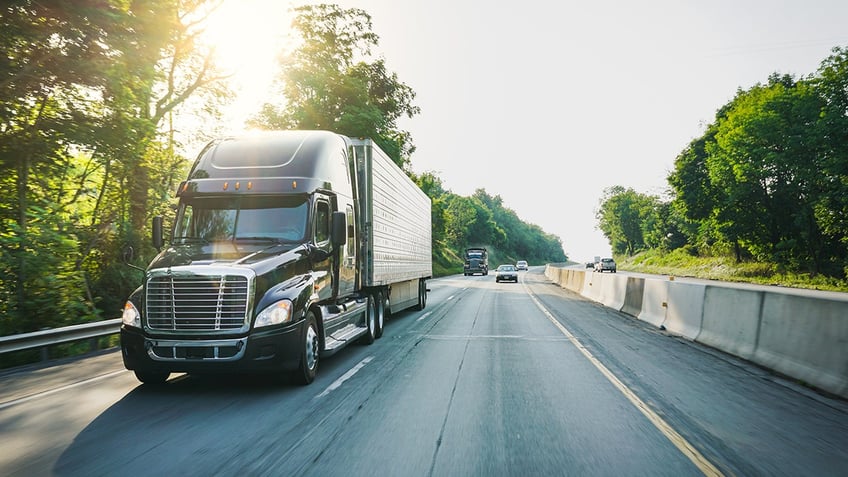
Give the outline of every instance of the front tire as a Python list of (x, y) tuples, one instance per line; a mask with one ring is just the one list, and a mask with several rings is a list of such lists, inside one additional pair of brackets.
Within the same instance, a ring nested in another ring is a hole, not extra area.
[(296, 377), (301, 384), (307, 385), (313, 382), (317, 373), (319, 363), (320, 347), (319, 330), (316, 318), (311, 310), (307, 313), (302, 342), (302, 347), (299, 367), (296, 373)]
[(141, 383), (155, 386), (162, 385), (166, 382), (170, 375), (170, 373), (166, 372), (144, 371), (139, 370), (135, 370), (134, 372), (137, 378)]

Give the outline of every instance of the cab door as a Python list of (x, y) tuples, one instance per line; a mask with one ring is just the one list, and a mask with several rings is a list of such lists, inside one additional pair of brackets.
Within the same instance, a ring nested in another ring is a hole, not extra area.
[(357, 261), (356, 252), (357, 250), (355, 236), (355, 228), (354, 213), (352, 204), (345, 204), (346, 228), (346, 243), (340, 247), (339, 258), (339, 296), (346, 296), (354, 292), (356, 285), (356, 265)]

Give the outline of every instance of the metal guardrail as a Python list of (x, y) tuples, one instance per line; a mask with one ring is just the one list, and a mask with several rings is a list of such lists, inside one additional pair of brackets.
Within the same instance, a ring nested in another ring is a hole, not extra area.
[(108, 336), (120, 332), (121, 318), (107, 320), (39, 331), (8, 336), (0, 337), (0, 354), (37, 348), (44, 348), (52, 345), (74, 341)]

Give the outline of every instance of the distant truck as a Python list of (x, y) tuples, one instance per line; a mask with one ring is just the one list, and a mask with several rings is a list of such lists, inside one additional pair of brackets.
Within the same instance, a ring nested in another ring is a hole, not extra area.
[[(149, 263), (142, 285), (130, 295), (124, 309), (120, 336), (124, 366), (145, 383), (163, 383), (172, 372), (205, 373), (257, 372), (293, 375), (306, 385), (315, 379), (320, 359), (357, 340), (369, 344), (382, 335), (385, 314), (410, 307), (425, 308), (427, 297), (426, 280), (432, 276), (430, 199), (369, 139), (353, 139), (326, 131), (288, 131), (216, 140), (205, 146), (177, 191), (179, 203), (170, 244)], [(153, 222), (153, 243), (160, 250), (164, 244), (161, 216)]]
[(464, 273), (465, 276), (473, 275), (477, 273), (484, 275), (488, 275), (489, 268), (488, 267), (488, 257), (487, 248), (473, 247), (471, 248), (467, 248), (465, 252)]

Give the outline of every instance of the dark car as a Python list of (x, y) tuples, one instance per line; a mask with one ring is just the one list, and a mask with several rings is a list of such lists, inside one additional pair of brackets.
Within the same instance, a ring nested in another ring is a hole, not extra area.
[(508, 264), (510, 265), (500, 265), (496, 270), (496, 282), (507, 281), (511, 281), (518, 282), (518, 272), (514, 265)]

